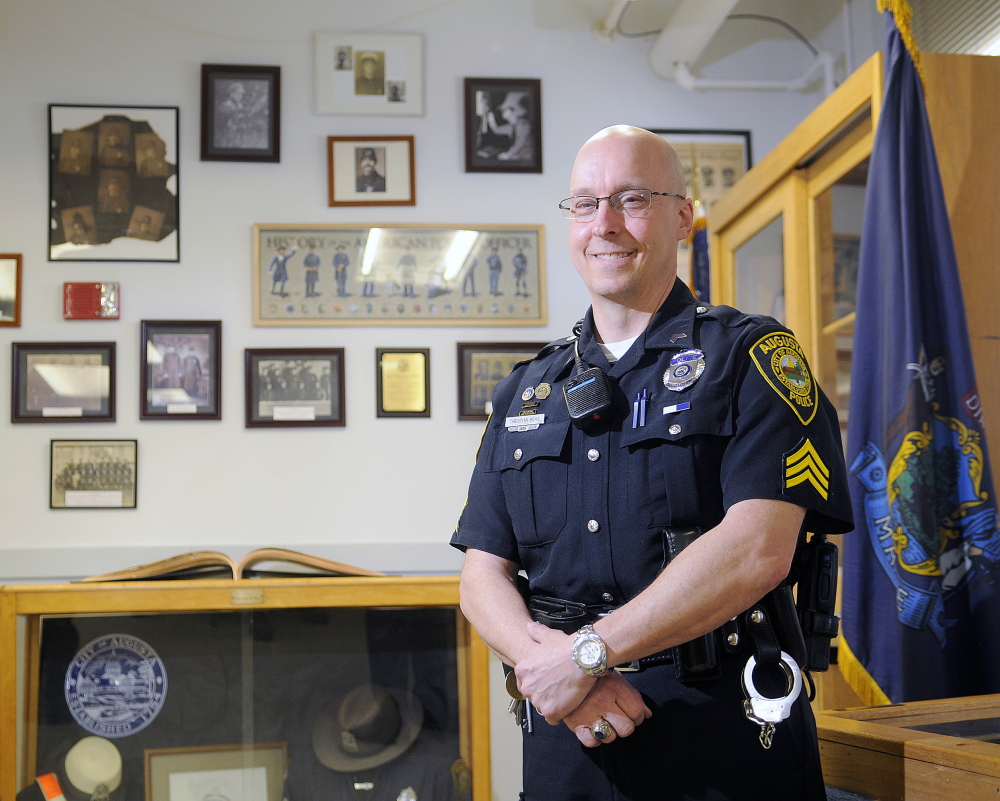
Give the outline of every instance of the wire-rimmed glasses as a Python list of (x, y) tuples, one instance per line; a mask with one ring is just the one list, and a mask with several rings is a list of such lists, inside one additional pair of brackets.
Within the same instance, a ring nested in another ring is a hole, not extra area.
[(656, 192), (646, 189), (625, 189), (606, 197), (582, 196), (575, 196), (564, 199), (558, 205), (565, 218), (580, 222), (588, 221), (594, 218), (598, 210), (600, 201), (607, 200), (614, 209), (632, 217), (639, 217), (650, 208), (653, 195), (678, 197), (683, 199), (685, 195), (669, 192)]

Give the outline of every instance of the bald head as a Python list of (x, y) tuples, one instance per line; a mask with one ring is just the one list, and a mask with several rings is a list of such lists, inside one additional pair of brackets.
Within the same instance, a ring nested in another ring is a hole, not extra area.
[(642, 166), (651, 188), (654, 181), (658, 184), (656, 190), (685, 194), (685, 185), (683, 168), (675, 149), (662, 137), (643, 128), (624, 125), (609, 126), (595, 134), (581, 147), (575, 160), (571, 180), (571, 194), (584, 193), (577, 183), (584, 166), (591, 166), (597, 161), (628, 153)]

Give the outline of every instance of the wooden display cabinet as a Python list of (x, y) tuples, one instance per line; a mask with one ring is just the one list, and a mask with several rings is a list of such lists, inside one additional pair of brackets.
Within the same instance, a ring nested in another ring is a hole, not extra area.
[[(316, 720), (359, 684), (374, 683), (389, 689), (395, 698), (417, 699), (419, 736), (397, 760), (412, 759), (423, 780), (433, 767), (439, 782), (460, 784), (458, 797), (487, 801), (491, 794), (487, 648), (459, 611), (458, 577), (301, 578), (211, 579), (53, 585), (13, 585), (0, 588), (0, 800), (9, 801), (40, 772), (50, 772), (70, 745), (88, 735), (106, 736), (123, 756), (127, 801), (143, 797), (143, 779), (150, 752), (192, 751), (283, 747), (288, 755), (287, 789), (304, 801), (323, 792), (317, 784), (352, 779), (320, 763), (313, 740)], [(153, 650), (152, 657), (127, 661), (142, 645)]]

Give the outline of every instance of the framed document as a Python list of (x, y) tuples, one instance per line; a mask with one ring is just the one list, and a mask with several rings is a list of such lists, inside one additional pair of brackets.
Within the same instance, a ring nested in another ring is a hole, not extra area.
[(145, 320), (141, 322), (140, 420), (179, 420), (188, 419), (221, 420), (221, 321), (151, 321)]
[(114, 422), (116, 413), (115, 396), (115, 342), (15, 342), (12, 346), (12, 388), (11, 423)]
[(344, 348), (273, 348), (269, 349), (246, 349), (245, 355), (246, 403), (246, 428), (345, 426)]
[(52, 440), (50, 464), (50, 509), (84, 508), (117, 509), (136, 508), (137, 472), (137, 440)]
[(376, 353), (377, 397), (377, 417), (430, 417), (429, 353), (429, 349), (386, 349), (378, 348)]
[(261, 743), (148, 749), (144, 751), (146, 784), (146, 801), (201, 801), (220, 798), (247, 801), (282, 801), (287, 765), (287, 743)]

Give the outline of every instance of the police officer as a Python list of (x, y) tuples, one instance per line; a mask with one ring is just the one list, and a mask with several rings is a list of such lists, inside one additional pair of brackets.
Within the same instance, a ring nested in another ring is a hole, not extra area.
[[(759, 724), (746, 719), (741, 675), (756, 644), (744, 626), (746, 611), (786, 578), (805, 532), (838, 533), (853, 527), (835, 409), (818, 389), (796, 338), (771, 318), (700, 304), (676, 275), (677, 245), (691, 233), (693, 214), (678, 156), (662, 138), (642, 129), (618, 126), (600, 131), (581, 148), (571, 173), (571, 196), (559, 204), (568, 220), (571, 257), (593, 301), (577, 333), (549, 346), (498, 384), (465, 507), (451, 543), (466, 552), (461, 584), (461, 608), (490, 647), (515, 673), (531, 725), (523, 726), (524, 799), (824, 799), (814, 719), (803, 694), (776, 728), (770, 749), (762, 747)], [(533, 595), (553, 597), (589, 612), (592, 625), (568, 633), (533, 621), (515, 579), (523, 570)], [(736, 627), (722, 643), (714, 670), (692, 681), (674, 648), (727, 625)], [(593, 391), (593, 369), (607, 376), (607, 404), (598, 393), (579, 402), (563, 389)], [(767, 697), (790, 694), (791, 673), (759, 679), (772, 685)], [(669, 556), (677, 530), (704, 531), (673, 558)]]

